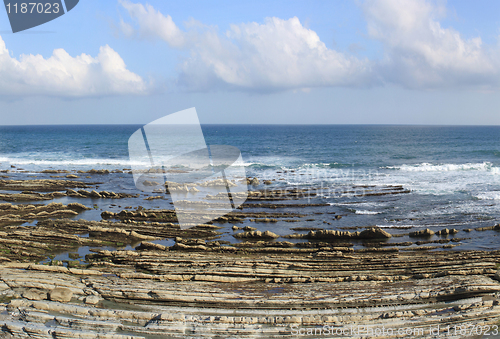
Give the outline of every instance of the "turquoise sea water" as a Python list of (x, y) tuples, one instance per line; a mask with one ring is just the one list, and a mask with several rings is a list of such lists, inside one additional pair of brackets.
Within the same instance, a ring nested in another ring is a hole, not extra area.
[[(500, 127), (416, 126), (305, 125), (204, 125), (202, 128), (208, 145), (219, 144), (237, 146), (241, 151), (248, 175), (274, 181), (272, 187), (320, 185), (333, 189), (314, 200), (330, 203), (332, 210), (347, 216), (331, 227), (377, 225), (383, 227), (430, 227), (436, 230), (446, 227), (469, 228), (494, 225), (500, 221)], [(127, 144), (128, 139), (140, 126), (100, 126), (0, 126), (0, 170), (10, 170), (10, 176), (22, 178), (47, 169), (130, 169)], [(401, 185), (412, 192), (404, 195), (358, 198), (342, 194), (342, 189), (334, 190), (347, 185)], [(132, 175), (117, 175), (102, 178), (103, 188), (115, 191), (135, 191)], [(465, 241), (463, 248), (497, 248), (496, 232), (492, 232), (488, 239)], [(31, 173), (19, 173), (19, 167)], [(290, 233), (288, 229), (282, 229), (283, 234)]]

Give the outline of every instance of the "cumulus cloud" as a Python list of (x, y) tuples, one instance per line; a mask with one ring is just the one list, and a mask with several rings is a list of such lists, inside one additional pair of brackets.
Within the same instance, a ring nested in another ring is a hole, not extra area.
[(251, 23), (235, 24), (224, 34), (219, 34), (216, 28), (207, 26), (195, 21), (190, 22), (188, 31), (183, 31), (175, 24), (170, 16), (165, 16), (149, 5), (135, 4), (127, 0), (119, 0), (135, 24), (126, 23), (119, 25), (126, 36), (138, 36), (144, 38), (158, 37), (174, 48), (190, 50), (190, 56), (179, 65), (180, 74), (177, 82), (188, 89), (203, 90), (221, 87), (252, 90), (271, 90), (294, 89), (329, 86), (366, 86), (375, 82), (371, 69), (371, 63), (365, 59), (361, 59), (327, 48), (314, 31), (304, 27), (296, 16), (287, 20), (276, 18), (267, 18), (263, 24)]
[(182, 47), (185, 43), (185, 33), (181, 31), (173, 21), (170, 15), (164, 16), (161, 12), (156, 10), (150, 4), (143, 5), (138, 3), (136, 4), (126, 0), (119, 0), (119, 2), (127, 11), (129, 15), (136, 23), (139, 29), (135, 33), (133, 28), (129, 23), (125, 23), (122, 19), (120, 23), (120, 28), (125, 35), (129, 37), (133, 36), (136, 33), (138, 33), (141, 38), (158, 37), (169, 43), (172, 46), (177, 48)]
[(485, 87), (498, 86), (500, 66), (498, 59), (500, 55), (497, 49), (485, 46), (480, 37), (466, 39), (457, 31), (452, 28), (443, 28), (438, 20), (446, 14), (446, 7), (424, 0), (366, 0), (362, 6), (367, 22), (369, 36), (381, 42), (384, 46), (385, 58), (378, 63), (377, 72), (387, 81), (413, 88), (460, 87), (467, 87), (474, 86)]
[(184, 62), (181, 67), (182, 73), (180, 79), (185, 86), (202, 87), (207, 84), (207, 80), (218, 80), (226, 84), (241, 88), (254, 89), (273, 89), (302, 88), (330, 86), (353, 86), (366, 85), (372, 82), (370, 64), (367, 60), (361, 60), (327, 48), (315, 32), (304, 27), (297, 17), (286, 20), (275, 18), (267, 18), (263, 24), (253, 23), (234, 25), (226, 32), (226, 39), (219, 38), (214, 34), (205, 34), (209, 39), (201, 39), (192, 52), (191, 57)]
[(189, 51), (189, 55), (178, 66), (179, 71), (178, 84), (189, 89), (200, 90), (216, 88), (231, 88), (262, 91), (337, 86), (348, 86), (359, 87), (389, 83), (417, 89), (466, 87), (480, 89), (500, 88), (500, 49), (496, 46), (486, 46), (480, 37), (466, 39), (452, 27), (443, 27), (439, 21), (446, 16), (446, 2), (437, 0), (365, 0), (360, 6), (366, 18), (368, 38), (379, 41), (382, 45), (384, 57), (379, 60), (370, 60), (357, 57), (356, 53), (364, 48), (356, 44), (350, 44), (350, 54), (327, 48), (314, 31), (303, 26), (299, 19), (294, 17), (287, 20), (274, 17), (265, 19), (263, 23), (246, 23), (234, 24), (225, 32), (221, 34), (216, 27), (210, 27), (193, 20), (187, 24), (185, 30), (180, 29), (169, 15), (165, 16), (151, 6), (124, 0), (118, 0), (127, 12), (132, 22), (120, 22), (120, 29), (127, 37), (148, 38), (161, 38), (173, 48)]
[(64, 49), (56, 49), (49, 58), (45, 58), (40, 55), (23, 55), (17, 59), (11, 56), (2, 38), (0, 36), (0, 95), (43, 95), (67, 97), (101, 96), (123, 94), (145, 94), (148, 90), (148, 86), (141, 77), (127, 69), (125, 63), (118, 53), (107, 45), (100, 48), (98, 55), (94, 58), (84, 53), (75, 57), (70, 56)]

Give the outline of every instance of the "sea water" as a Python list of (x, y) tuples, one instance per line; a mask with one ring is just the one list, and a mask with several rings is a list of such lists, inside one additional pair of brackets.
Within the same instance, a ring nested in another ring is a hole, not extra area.
[[(377, 226), (391, 228), (392, 232), (429, 227), (435, 231), (445, 228), (465, 229), (494, 225), (500, 221), (500, 126), (400, 126), (353, 125), (202, 125), (207, 145), (231, 145), (240, 148), (248, 175), (273, 182), (267, 188), (302, 187), (322, 187), (327, 189), (310, 201), (329, 204), (331, 210), (345, 217), (326, 228)], [(132, 167), (128, 156), (128, 139), (141, 125), (81, 125), (77, 126), (0, 126), (0, 170), (10, 170), (9, 178), (27, 179), (46, 169), (72, 170), (109, 169), (127, 170)], [(498, 248), (497, 231), (462, 233), (460, 237), (469, 236), (469, 240), (463, 241), (459, 249), (494, 249)], [(401, 185), (411, 193), (405, 194), (364, 197), (360, 194), (345, 194), (344, 187), (381, 187), (385, 185)], [(120, 174), (99, 177), (102, 189), (118, 192), (137, 193), (131, 175)], [(259, 226), (273, 229), (279, 234), (290, 234), (290, 224)], [(324, 217), (316, 217), (318, 225), (307, 225), (325, 228)], [(146, 156), (143, 163), (134, 164), (148, 166)]]

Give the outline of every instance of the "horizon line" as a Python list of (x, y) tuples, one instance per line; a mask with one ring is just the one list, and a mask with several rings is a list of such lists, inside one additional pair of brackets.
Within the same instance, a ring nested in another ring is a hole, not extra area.
[[(417, 124), (407, 123), (409, 124), (401, 123), (369, 123), (365, 124), (355, 123), (333, 123), (329, 124), (315, 123), (303, 123), (305, 124), (295, 123), (286, 124), (278, 123), (259, 124), (251, 123), (199, 123), (203, 126), (205, 125), (230, 126), (383, 126), (428, 127), (500, 127), (500, 124), (493, 124), (489, 125), (481, 124)], [(18, 124), (12, 124), (0, 125), (0, 127), (38, 127), (47, 126), (45, 127), (54, 126), (142, 126), (148, 123), (127, 123), (121, 124), (99, 123), (94, 124), (88, 123), (77, 123), (75, 124), (26, 124), (22, 125)]]

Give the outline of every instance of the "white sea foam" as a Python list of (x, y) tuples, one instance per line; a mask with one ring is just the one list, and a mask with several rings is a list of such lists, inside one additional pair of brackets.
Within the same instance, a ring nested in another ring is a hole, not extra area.
[(465, 222), (452, 222), (454, 223), (433, 224), (403, 224), (399, 225), (389, 224), (378, 224), (375, 226), (382, 228), (410, 228), (408, 227), (417, 228), (421, 228), (438, 227), (442, 228), (458, 226), (466, 225), (469, 223)]
[(493, 191), (489, 192), (485, 192), (475, 195), (475, 197), (481, 200), (500, 200), (500, 192), (498, 191)]
[(381, 225), (377, 224), (376, 226), (382, 228), (400, 228), (417, 227), (415, 228), (422, 227), (426, 227), (429, 225), (409, 225), (411, 224), (397, 225), (392, 224), (386, 225)]
[(150, 166), (150, 162), (146, 161), (138, 161), (132, 162), (127, 159), (113, 159), (97, 158), (75, 159), (51, 160), (41, 160), (25, 158), (20, 158), (0, 157), (0, 163), (7, 163), (18, 166), (24, 166), (29, 165), (46, 168), (53, 167), (69, 168), (74, 167), (103, 166), (116, 166), (120, 167), (141, 166), (145, 167)]
[(355, 213), (356, 214), (370, 215), (374, 215), (382, 213), (382, 212), (373, 211), (365, 210), (356, 210)]
[(500, 174), (500, 168), (494, 166), (489, 162), (485, 162), (481, 163), (476, 163), (454, 164), (441, 164), (437, 165), (428, 163), (424, 163), (413, 165), (389, 166), (383, 168), (385, 169), (394, 169), (409, 172), (439, 172), (462, 171), (485, 171), (490, 172), (496, 174)]
[(292, 182), (288, 181), (287, 183), (286, 181), (287, 185), (296, 186), (305, 185), (308, 183), (302, 182)]

